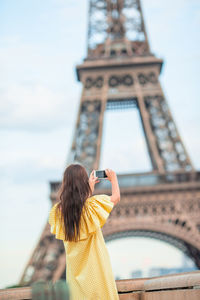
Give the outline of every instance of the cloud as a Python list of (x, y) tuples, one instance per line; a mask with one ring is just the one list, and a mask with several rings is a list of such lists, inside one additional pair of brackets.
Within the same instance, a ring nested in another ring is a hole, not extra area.
[(67, 155), (70, 149), (72, 140), (72, 132), (71, 128), (67, 129), (63, 128), (64, 129), (46, 132), (42, 132), (10, 131), (9, 130), (0, 132), (0, 140), (4, 141), (1, 145), (0, 154), (3, 158), (0, 162), (0, 177), (1, 185), (4, 178), (20, 185), (26, 186), (26, 184), (29, 184), (42, 182), (46, 184), (47, 181), (58, 180), (61, 178), (61, 173), (65, 166), (67, 159)]
[(49, 187), (47, 183), (37, 182), (21, 185), (13, 182), (6, 177), (5, 179), (1, 178), (1, 208), (0, 212), (1, 226), (0, 245), (4, 245), (0, 249), (0, 263), (2, 272), (0, 274), (0, 288), (3, 288), (7, 285), (17, 283), (29, 259), (31, 254), (35, 247), (39, 237), (46, 223), (51, 203), (47, 198), (49, 198)]
[(197, 27), (200, 21), (199, 14), (200, 16), (200, 2), (197, 0), (177, 0), (175, 1), (171, 0), (167, 1), (153, 0), (143, 0), (142, 5), (146, 27), (151, 46), (153, 51), (160, 52), (162, 56), (164, 55), (168, 56), (168, 53), (174, 53), (174, 50), (179, 48), (182, 44), (184, 48), (183, 53), (185, 48), (188, 49), (188, 58), (191, 54), (191, 51), (199, 39), (199, 35), (197, 33)]
[(73, 119), (72, 116), (74, 112), (77, 101), (74, 100), (73, 97), (70, 99), (66, 99), (66, 95), (61, 92), (55, 92), (48, 87), (40, 84), (32, 85), (13, 85), (8, 88), (3, 90), (0, 94), (1, 98), (0, 107), (1, 114), (0, 125), (2, 129), (12, 129), (31, 130), (35, 131), (40, 130), (46, 131), (47, 130), (54, 130), (60, 128), (69, 126)]

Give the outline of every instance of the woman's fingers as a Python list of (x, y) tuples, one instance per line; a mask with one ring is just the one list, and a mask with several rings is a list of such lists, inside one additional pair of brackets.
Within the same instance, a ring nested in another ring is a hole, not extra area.
[(94, 177), (94, 174), (91, 178), (91, 180), (95, 182), (98, 178), (99, 177)]
[(105, 171), (107, 176), (108, 176), (110, 172), (109, 169), (106, 169)]
[(106, 171), (107, 178), (106, 179), (110, 181), (111, 181), (111, 179), (113, 175), (113, 173), (114, 173), (112, 169), (107, 168), (105, 171)]
[(94, 180), (94, 184), (95, 184), (99, 182), (101, 181), (97, 179), (99, 178), (97, 176)]
[(92, 172), (90, 174), (90, 178), (93, 179), (94, 177), (94, 171), (96, 170), (92, 170)]

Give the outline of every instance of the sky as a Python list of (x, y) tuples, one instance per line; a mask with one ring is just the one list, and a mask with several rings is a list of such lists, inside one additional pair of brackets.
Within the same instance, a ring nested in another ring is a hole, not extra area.
[[(61, 179), (71, 145), (81, 92), (81, 85), (76, 79), (75, 66), (83, 61), (86, 54), (87, 21), (88, 1), (67, 0), (0, 0), (0, 156), (0, 199), (1, 203), (0, 218), (0, 288), (17, 283), (47, 221), (51, 205), (49, 197), (50, 193), (49, 182)], [(180, 134), (196, 169), (200, 169), (200, 144), (199, 140), (200, 122), (199, 82), (200, 74), (200, 37), (199, 33), (200, 21), (200, 0), (142, 0), (143, 11), (151, 48), (155, 56), (165, 59), (160, 79), (168, 103)], [(124, 132), (128, 132), (130, 113), (134, 115), (132, 126), (137, 126), (139, 134), (141, 129), (136, 111), (122, 113), (106, 112), (102, 150), (101, 168), (108, 166), (118, 172), (145, 171), (151, 169), (142, 133), (137, 135), (128, 143)], [(124, 274), (117, 263), (125, 245), (125, 241), (120, 240), (107, 243), (111, 257), (116, 257), (112, 262), (116, 274), (121, 273), (124, 278), (128, 276), (128, 271)], [(168, 256), (166, 261), (180, 264), (181, 254), (170, 250), (172, 246), (159, 244), (155, 241), (148, 245), (153, 248), (155, 253), (161, 253), (162, 247), (168, 247)], [(128, 255), (132, 255), (136, 248), (140, 251), (143, 241), (133, 243), (133, 239), (129, 241), (130, 250)], [(143, 146), (144, 159), (137, 164), (142, 144)], [(155, 257), (146, 259), (156, 264)], [(133, 260), (132, 269), (139, 267)]]

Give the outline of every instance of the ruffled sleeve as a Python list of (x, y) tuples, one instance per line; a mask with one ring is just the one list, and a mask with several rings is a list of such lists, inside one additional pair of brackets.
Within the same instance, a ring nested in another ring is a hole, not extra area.
[[(83, 240), (89, 237), (89, 235), (95, 232), (99, 228), (103, 227), (109, 215), (113, 208), (114, 204), (110, 199), (111, 197), (107, 195), (104, 194), (100, 195), (95, 195), (91, 197), (86, 200), (84, 208), (83, 208), (80, 222), (80, 240)], [(55, 234), (55, 238), (58, 239), (65, 240), (64, 229), (62, 226), (60, 212), (56, 211), (56, 207), (58, 203), (56, 203), (52, 208), (49, 214), (49, 223), (51, 226), (51, 233)]]
[(83, 210), (81, 222), (80, 239), (84, 239), (88, 237), (90, 233), (94, 233), (97, 229), (98, 228), (103, 227), (104, 223), (105, 224), (108, 217), (113, 208), (114, 204), (110, 199), (111, 197), (107, 195), (103, 194), (101, 195), (95, 195), (87, 199), (86, 204), (86, 211), (84, 208)]
[(58, 210), (56, 210), (58, 203), (56, 203), (51, 209), (49, 215), (49, 221), (48, 219), (50, 226), (50, 230), (52, 234), (55, 234), (55, 237), (56, 239), (65, 240), (64, 229), (62, 226), (61, 220), (61, 216)]

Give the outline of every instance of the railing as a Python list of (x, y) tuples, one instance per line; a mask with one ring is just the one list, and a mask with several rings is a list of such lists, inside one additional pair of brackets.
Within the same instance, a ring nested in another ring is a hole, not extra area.
[[(118, 176), (119, 186), (122, 187), (126, 187), (147, 186), (153, 186), (162, 184), (177, 183), (185, 182), (198, 181), (200, 182), (200, 172), (178, 172), (168, 173), (162, 174), (149, 172), (149, 173), (127, 174), (119, 174)], [(97, 189), (108, 189), (110, 188), (110, 184), (108, 180), (101, 180), (96, 186)], [(50, 182), (51, 189), (51, 193), (57, 190), (60, 184), (60, 182)]]
[[(200, 271), (195, 271), (193, 272), (183, 273), (152, 278), (132, 279), (116, 280), (117, 288), (120, 300), (168, 300), (172, 299), (181, 300), (200, 300)], [(25, 299), (29, 300), (32, 299), (30, 286), (23, 288), (17, 288), (0, 290), (0, 300), (18, 300)]]
[(173, 299), (180, 300), (200, 300), (200, 271), (196, 271), (194, 272), (184, 273), (164, 276), (153, 278), (136, 279), (124, 280), (120, 280), (116, 281), (119, 297), (120, 300), (169, 300)]
[[(164, 174), (154, 173), (148, 173), (130, 174), (118, 175), (119, 186), (122, 187), (126, 187), (145, 186), (151, 186), (163, 184), (176, 183), (185, 182), (196, 181), (200, 181), (200, 172), (193, 172), (195, 173), (187, 172), (182, 172), (180, 173), (168, 173)], [(106, 189), (110, 187), (110, 183), (106, 180), (101, 180), (99, 184), (97, 185), (97, 189)]]

